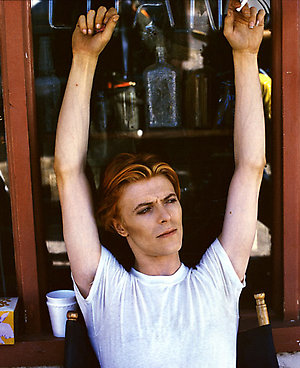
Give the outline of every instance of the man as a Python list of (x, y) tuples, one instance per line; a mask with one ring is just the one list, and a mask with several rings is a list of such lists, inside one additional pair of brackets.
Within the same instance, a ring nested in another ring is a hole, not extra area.
[(90, 97), (94, 73), (99, 55), (109, 40), (119, 17), (114, 9), (107, 10), (102, 7), (79, 18), (73, 37), (73, 61), (57, 128), (55, 166), (62, 210), (64, 237), (68, 253), (77, 298), (85, 319), (90, 338), (102, 368), (143, 367), (211, 367), (234, 368), (236, 363), (236, 338), (238, 323), (238, 302), (256, 230), (258, 195), (265, 163), (264, 130), (264, 117), (257, 63), (257, 55), (263, 34), (264, 11), (257, 12), (255, 8), (243, 7), (241, 12), (234, 10), (240, 6), (239, 1), (231, 0), (225, 21), (224, 34), (232, 47), (235, 72), (236, 102), (234, 133), (235, 171), (230, 185), (222, 233), (207, 251), (196, 269), (189, 269), (181, 264), (178, 253), (182, 240), (182, 219), (176, 175), (168, 165), (148, 155), (137, 156), (125, 155), (116, 158), (107, 170), (102, 187), (103, 201), (99, 209), (101, 219), (127, 240), (135, 256), (135, 265), (129, 273), (122, 268), (106, 248), (100, 245), (89, 186), (84, 173), (88, 141)]

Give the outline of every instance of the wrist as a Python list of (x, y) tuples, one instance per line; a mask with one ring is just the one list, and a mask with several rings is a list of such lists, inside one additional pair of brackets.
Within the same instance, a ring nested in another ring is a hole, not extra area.
[(255, 53), (246, 52), (236, 51), (233, 50), (233, 58), (235, 70), (236, 69), (240, 67), (242, 67), (244, 69), (250, 68), (253, 69), (253, 68), (258, 69), (258, 65), (257, 54)]
[(253, 62), (257, 63), (258, 53), (256, 52), (252, 52), (244, 50), (232, 50), (232, 53), (234, 61), (242, 61)]
[(96, 67), (98, 60), (98, 56), (90, 54), (82, 53), (73, 53), (73, 57), (72, 64), (80, 68), (94, 70)]

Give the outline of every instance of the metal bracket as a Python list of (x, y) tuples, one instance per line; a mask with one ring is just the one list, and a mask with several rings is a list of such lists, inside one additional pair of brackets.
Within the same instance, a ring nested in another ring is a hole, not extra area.
[(170, 26), (174, 28), (175, 24), (171, 8), (169, 0), (163, 0), (159, 2), (158, 1), (154, 2), (148, 2), (144, 4), (141, 4), (137, 9), (134, 20), (133, 25), (133, 27), (135, 27), (137, 22), (137, 18), (142, 9), (146, 7), (158, 7), (164, 5), (165, 5), (167, 12)]
[[(53, 21), (53, 0), (49, 0), (49, 10), (48, 14), (49, 22), (50, 27), (57, 30), (68, 30), (73, 28), (69, 26), (63, 26), (65, 25), (59, 26), (61, 25), (55, 25)], [(91, 4), (92, 0), (86, 0), (86, 13), (91, 10)], [(115, 0), (115, 4), (114, 6), (116, 9), (119, 14), (120, 4), (120, 0)]]

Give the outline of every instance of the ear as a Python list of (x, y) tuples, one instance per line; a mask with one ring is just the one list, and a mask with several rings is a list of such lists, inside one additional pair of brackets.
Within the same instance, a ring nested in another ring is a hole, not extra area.
[(113, 221), (113, 225), (116, 231), (120, 236), (127, 237), (128, 235), (128, 233), (124, 227), (119, 220), (118, 220), (114, 218)]

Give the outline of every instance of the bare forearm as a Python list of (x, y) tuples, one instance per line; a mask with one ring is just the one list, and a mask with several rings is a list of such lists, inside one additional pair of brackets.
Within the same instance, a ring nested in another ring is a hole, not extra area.
[(235, 109), (234, 136), (234, 141), (235, 161), (236, 167), (246, 167), (261, 171), (265, 163), (265, 132), (263, 106), (258, 70), (256, 54), (233, 52), (235, 72), (236, 104)]
[(247, 3), (240, 12), (235, 10), (239, 3), (234, 0), (230, 0), (227, 15), (225, 19), (224, 33), (233, 50), (235, 73), (236, 101), (235, 113), (234, 142), (235, 160), (236, 168), (230, 184), (223, 227), (220, 241), (228, 255), (238, 276), (242, 281), (246, 270), (255, 234), (257, 217), (258, 197), (265, 159), (265, 133), (263, 108), (257, 62), (257, 56), (263, 35), (264, 17), (264, 10), (257, 12), (256, 8), (249, 8)]
[(55, 159), (55, 168), (57, 173), (61, 174), (75, 171), (79, 171), (84, 169), (87, 150), (89, 129), (90, 100), (94, 74), (98, 58), (89, 56), (75, 54), (73, 58), (71, 69), (58, 121), (56, 136)]

